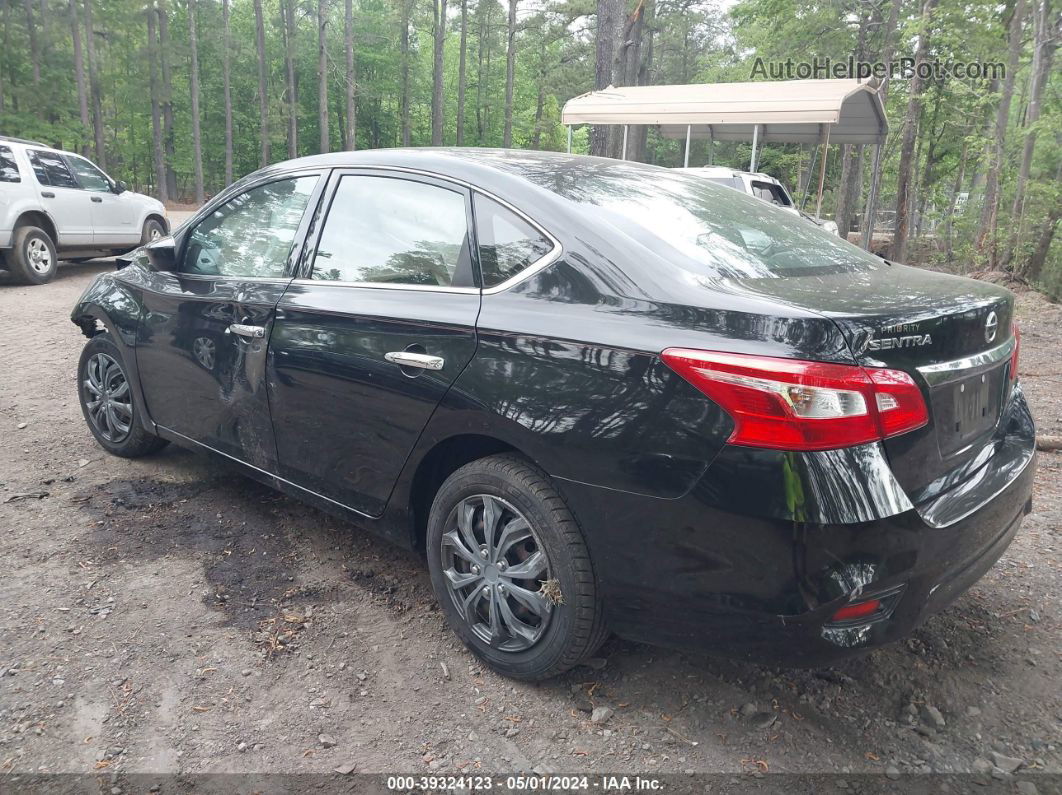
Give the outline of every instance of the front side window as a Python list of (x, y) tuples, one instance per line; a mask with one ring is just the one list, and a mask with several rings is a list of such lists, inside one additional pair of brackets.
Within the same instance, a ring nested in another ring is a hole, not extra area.
[(27, 150), (28, 157), (38, 182), (42, 185), (63, 188), (79, 189), (80, 187), (61, 156), (56, 153), (39, 150)]
[(84, 189), (96, 192), (111, 192), (111, 182), (98, 168), (84, 158), (73, 156), (68, 156), (67, 160)]
[(284, 276), (289, 255), (306, 208), (318, 180), (317, 175), (279, 180), (255, 187), (227, 202), (202, 221), (192, 230), (180, 269), (181, 273), (215, 276), (255, 278), (279, 278)]
[(13, 183), (19, 183), (21, 179), (18, 167), (15, 161), (12, 150), (8, 147), (0, 146), (0, 182)]
[(311, 277), (316, 280), (434, 287), (461, 284), (470, 272), (468, 246), (468, 226), (465, 195), (461, 191), (401, 178), (348, 175), (342, 178), (334, 195), (316, 252)]
[(488, 288), (498, 285), (515, 276), (550, 252), (553, 247), (552, 242), (517, 214), (492, 199), (476, 194), (474, 202), (483, 286)]

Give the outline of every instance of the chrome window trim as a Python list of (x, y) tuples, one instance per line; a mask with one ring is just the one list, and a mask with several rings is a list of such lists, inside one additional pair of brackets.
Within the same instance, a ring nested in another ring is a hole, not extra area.
[[(384, 171), (424, 176), (458, 185), (474, 193), (478, 193), (510, 210), (549, 240), (552, 245), (551, 250), (505, 281), (490, 288), (477, 288), (355, 282), (317, 280), (312, 278), (296, 278), (293, 283), (329, 284), (354, 287), (447, 292), (494, 294), (502, 292), (540, 271), (559, 259), (563, 253), (563, 246), (555, 236), (527, 214), (504, 199), (478, 186), (456, 177), (426, 170), (395, 166), (367, 165), (333, 166), (335, 170), (341, 172), (346, 170), (363, 172)], [(367, 177), (372, 173), (364, 173)]]
[(1015, 345), (1014, 337), (994, 348), (969, 356), (945, 362), (917, 367), (919, 372), (931, 386), (949, 381), (954, 376), (962, 376), (965, 372), (1000, 362), (1010, 357)]
[(423, 291), (449, 293), (465, 293), (476, 294), (480, 292), (480, 288), (474, 287), (450, 287), (439, 285), (422, 285), (412, 284), (363, 282), (332, 280), (319, 280), (311, 278), (296, 278), (291, 281), (295, 284), (305, 284), (321, 286), (332, 286), (377, 289)]

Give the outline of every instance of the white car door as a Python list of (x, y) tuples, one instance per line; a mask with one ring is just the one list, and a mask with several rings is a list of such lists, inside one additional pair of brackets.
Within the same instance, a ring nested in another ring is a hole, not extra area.
[(132, 201), (128, 201), (132, 196), (115, 193), (113, 181), (88, 160), (79, 156), (68, 154), (66, 159), (83, 188), (91, 193), (92, 211), (93, 241), (96, 246), (127, 245), (139, 244), (141, 232), (137, 225), (139, 207)]
[(82, 189), (60, 154), (40, 149), (27, 149), (26, 153), (38, 185), (41, 205), (50, 216), (57, 229), (60, 247), (66, 248), (82, 246), (89, 247), (93, 242), (91, 194)]

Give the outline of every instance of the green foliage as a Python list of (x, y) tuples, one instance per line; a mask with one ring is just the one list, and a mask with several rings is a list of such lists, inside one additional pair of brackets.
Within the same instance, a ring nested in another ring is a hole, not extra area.
[[(627, 12), (642, 11), (641, 80), (653, 84), (748, 80), (756, 57), (771, 61), (847, 58), (858, 49), (862, 28), (866, 60), (880, 59), (885, 25), (893, 0), (740, 0), (725, 10), (718, 0), (627, 0)], [(982, 191), (1001, 88), (999, 82), (949, 79), (925, 84), (914, 165), (916, 258), (961, 271), (973, 270)], [(0, 0), (0, 133), (41, 140), (96, 157), (92, 124), (80, 121), (69, 0)], [(519, 0), (513, 111), (513, 146), (564, 151), (568, 132), (559, 120), (564, 101), (593, 88), (596, 25), (594, 0)], [(91, 2), (107, 170), (141, 190), (154, 191), (146, 8), (143, 0), (75, 0), (81, 30), (86, 87), (89, 79), (84, 2)], [(1058, 204), (1062, 86), (1057, 61), (1044, 94), (1041, 118), (1034, 127), (1025, 127), (1033, 50), (1033, 13), (1029, 13), (1008, 125), (996, 245), (1005, 249), (1015, 231), (1010, 268), (1023, 269)], [(505, 119), (506, 3), (501, 0), (467, 0), (466, 102), (458, 108), (460, 0), (448, 0), (443, 87), (445, 144), (456, 143), (458, 113), (463, 120), (465, 146), (501, 146)], [(401, 145), (402, 0), (354, 0), (358, 149)], [(944, 62), (1006, 62), (1007, 24), (1015, 5), (941, 0), (930, 22), (930, 58)], [(259, 105), (253, 0), (232, 0), (230, 58), (236, 176), (259, 167)], [(204, 169), (209, 194), (224, 187), (225, 138), (222, 61), (224, 49), (221, 0), (201, 0), (197, 5)], [(185, 0), (168, 0), (170, 46), (165, 54), (172, 68), (175, 151), (169, 165), (176, 171), (180, 196), (191, 194), (193, 167), (190, 118), (188, 9)], [(409, 95), (411, 144), (429, 145), (431, 137), (433, 10), (429, 0), (409, 0)], [(298, 155), (318, 151), (317, 0), (295, 0)], [(271, 149), (274, 160), (286, 159), (288, 110), (280, 0), (264, 0)], [(326, 0), (330, 147), (341, 148), (345, 109), (344, 2)], [(761, 148), (758, 168), (784, 180), (794, 193), (813, 168), (808, 209), (814, 210), (818, 168), (813, 146), (769, 144)], [(908, 79), (890, 82), (887, 109), (892, 131), (884, 151), (879, 211), (893, 209), (901, 125), (908, 102)], [(921, 1), (902, 0), (894, 45), (896, 57), (911, 57), (921, 25)], [(652, 127), (642, 134), (644, 160), (666, 166), (682, 166), (685, 142), (665, 139)], [(1016, 177), (1025, 137), (1031, 129), (1038, 135), (1020, 217), (1012, 217)], [(842, 165), (841, 148), (834, 145), (827, 160), (823, 212), (834, 213)], [(1062, 298), (1062, 246), (1053, 245), (1039, 282)], [(747, 168), (749, 143), (716, 143), (711, 162)], [(857, 210), (864, 205), (873, 151), (866, 148)], [(689, 164), (708, 163), (708, 143), (695, 139)], [(588, 151), (587, 129), (574, 130), (573, 152)], [(963, 212), (951, 211), (967, 195)]]

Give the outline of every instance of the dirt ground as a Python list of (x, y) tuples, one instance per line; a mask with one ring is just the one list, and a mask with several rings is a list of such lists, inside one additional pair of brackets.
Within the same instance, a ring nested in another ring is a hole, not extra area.
[[(0, 551), (6, 564), (0, 583), (0, 779), (38, 772), (90, 772), (111, 792), (131, 773), (366, 771), (420, 773), (594, 772), (645, 773), (723, 772), (722, 789), (777, 771), (858, 774), (961, 773), (1009, 792), (1057, 791), (1062, 763), (1062, 647), (1060, 640), (1062, 454), (1041, 454), (1033, 514), (1005, 556), (973, 589), (903, 642), (828, 670), (799, 671), (730, 662), (610, 640), (590, 665), (544, 685), (513, 684), (484, 668), (452, 638), (434, 601), (422, 560), (233, 473), (226, 466), (171, 446), (157, 456), (132, 462), (110, 456), (97, 446), (82, 422), (73, 376), (84, 339), (67, 318), (74, 299), (107, 262), (63, 268), (55, 283), (42, 287), (0, 286)], [(1028, 293), (1018, 303), (1024, 332), (1022, 377), (1043, 432), (1062, 435), (1062, 309)], [(603, 724), (590, 722), (595, 705), (615, 711)], [(855, 787), (841, 778), (834, 790)]]

